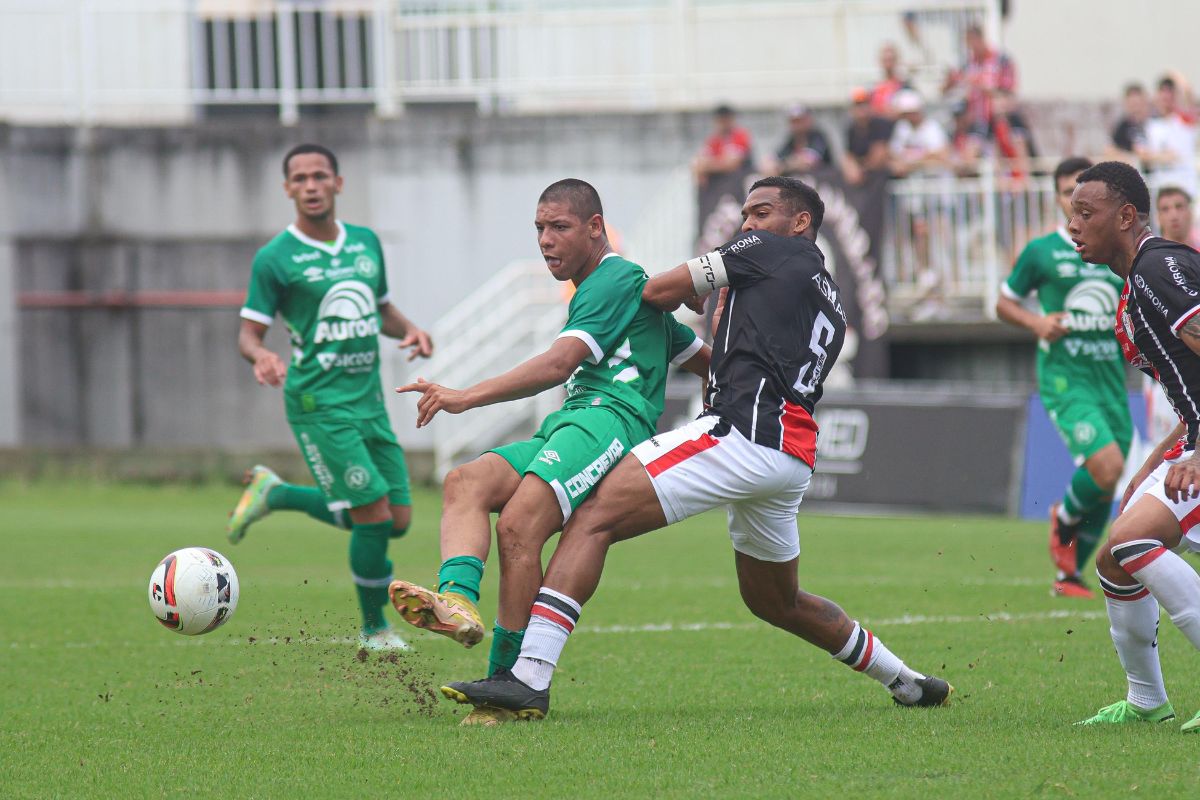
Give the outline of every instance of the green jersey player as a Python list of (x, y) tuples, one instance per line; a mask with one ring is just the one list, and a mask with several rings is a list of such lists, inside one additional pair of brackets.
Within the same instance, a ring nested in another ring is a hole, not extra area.
[[(256, 466), (248, 474), (248, 485), (228, 522), (228, 537), (235, 544), (243, 539), (250, 524), (273, 510), (297, 510), (328, 524), (350, 530), (349, 561), (362, 615), (362, 644), (372, 649), (405, 648), (405, 643), (387, 624), (383, 615), (392, 569), (387, 557), (389, 540), (404, 535), (411, 521), (411, 502), (404, 454), (391, 429), (383, 400), (379, 369), (379, 334), (396, 338), (416, 356), (428, 357), (433, 350), (429, 336), (405, 317), (390, 300), (383, 255), (378, 237), (368, 228), (346, 224), (335, 218), (335, 199), (343, 184), (334, 154), (320, 145), (295, 146), (284, 158), (285, 191), (296, 207), (296, 221), (259, 251), (254, 260), (238, 340), (240, 353), (253, 365), (255, 378), (263, 385), (283, 386), (286, 416), (317, 487), (284, 484), (268, 467)], [(263, 344), (266, 332), (277, 315), (285, 321), (294, 347), (290, 366)]]
[[(1084, 263), (1064, 228), (1029, 242), (1002, 288), (996, 311), (1001, 319), (1028, 329), (1038, 337), (1037, 372), (1041, 401), (1078, 466), (1060, 502), (1051, 508), (1050, 551), (1058, 571), (1053, 593), (1060, 596), (1089, 598), (1093, 596), (1080, 577), (1083, 566), (1088, 563), (1109, 519), (1114, 490), (1122, 472), (1132, 436), (1122, 356), (1114, 332), (1115, 313), (1124, 282), (1103, 265)], [(1071, 198), (1078, 174), (1092, 165), (1086, 158), (1069, 158), (1058, 164), (1054, 174), (1056, 197), (1066, 218), (1071, 216)], [(1022, 307), (1020, 301), (1035, 291), (1043, 313), (1038, 315)]]
[[(564, 328), (547, 351), (494, 378), (460, 391), (420, 380), (397, 391), (419, 393), (417, 426), (427, 425), (439, 411), (457, 414), (472, 408), (523, 397), (566, 383), (567, 397), (561, 409), (547, 417), (531, 439), (499, 447), (450, 472), (445, 479), (441, 533), (442, 562), (436, 592), (400, 579), (391, 585), (392, 600), (403, 617), (416, 626), (442, 633), (469, 647), (482, 640), (485, 631), (475, 605), (491, 539), (490, 513), (499, 512), (496, 530), (501, 567), (499, 607), (489, 661), (489, 674), (511, 667), (518, 656), (525, 623), (542, 578), (540, 553), (544, 544), (634, 444), (652, 435), (664, 401), (664, 383), (670, 362), (702, 377), (707, 375), (709, 350), (692, 330), (665, 313), (640, 302), (646, 276), (642, 268), (612, 252), (606, 237), (600, 199), (594, 188), (581, 180), (567, 179), (548, 186), (539, 199), (534, 220), (541, 252), (553, 277), (576, 286)], [(465, 722), (491, 724), (503, 718), (503, 713), (486, 710), (473, 712)]]

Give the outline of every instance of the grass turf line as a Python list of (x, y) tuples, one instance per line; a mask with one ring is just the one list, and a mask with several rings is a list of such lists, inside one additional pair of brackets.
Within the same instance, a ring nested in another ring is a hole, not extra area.
[[(803, 586), (831, 597), (859, 619), (886, 621), (872, 630), (915, 668), (943, 675), (958, 687), (955, 706), (933, 710), (895, 709), (882, 688), (795, 639), (754, 620), (739, 602), (722, 514), (710, 514), (612, 550), (600, 591), (587, 608), (556, 678), (548, 720), (487, 730), (458, 728), (463, 709), (434, 696), (440, 682), (483, 675), (486, 646), (469, 651), (414, 631), (415, 654), (394, 659), (356, 658), (356, 609), (345, 560), (347, 536), (296, 514), (277, 514), (253, 528), (244, 544), (231, 548), (222, 537), (224, 515), (236, 498), (236, 489), (42, 484), (0, 486), (0, 793), (7, 797), (204, 795), (354, 797), (383, 789), (411, 796), (552, 794), (571, 797), (822, 796), (891, 797), (1061, 797), (1134, 792), (1161, 797), (1190, 797), (1200, 781), (1199, 738), (1181, 735), (1177, 723), (1102, 730), (1074, 728), (1070, 723), (1123, 696), (1124, 682), (1107, 634), (1102, 604), (1051, 599), (1044, 526), (999, 519), (801, 517)], [(211, 545), (231, 558), (242, 580), (239, 609), (228, 625), (205, 637), (180, 637), (154, 623), (145, 597), (149, 572), (166, 552), (187, 545)], [(437, 495), (418, 491), (413, 531), (390, 548), (397, 576), (432, 583), (437, 565)], [(1199, 657), (1166, 620), (1160, 637), (1166, 678), (1181, 722), (1200, 708), (1200, 691), (1191, 680)], [(661, 624), (729, 627), (622, 633), (623, 629)], [(484, 584), (484, 615), (494, 613), (495, 560)], [(954, 617), (954, 625), (920, 619)]]

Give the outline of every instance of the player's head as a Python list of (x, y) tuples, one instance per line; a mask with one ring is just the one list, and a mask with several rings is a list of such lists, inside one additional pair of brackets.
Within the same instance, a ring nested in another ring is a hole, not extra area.
[(1192, 198), (1185, 190), (1177, 186), (1164, 186), (1158, 191), (1155, 201), (1155, 208), (1159, 226), (1162, 236), (1173, 241), (1190, 244), (1191, 230), (1193, 221)]
[(283, 160), (284, 186), (287, 196), (293, 200), (299, 215), (315, 222), (319, 222), (334, 218), (335, 213), (335, 197), (342, 189), (342, 179), (339, 174), (336, 156), (329, 149), (317, 144), (306, 143), (298, 145), (289, 150)]
[(1067, 219), (1071, 216), (1071, 200), (1078, 174), (1091, 167), (1093, 163), (1085, 157), (1068, 157), (1059, 162), (1053, 173), (1056, 201)]
[(798, 179), (791, 177), (768, 177), (756, 181), (752, 186), (742, 209), (742, 231), (762, 230), (782, 236), (802, 236), (815, 241), (824, 215), (824, 204), (816, 190)]
[(558, 281), (579, 279), (608, 248), (600, 197), (594, 187), (582, 180), (569, 178), (554, 182), (544, 190), (538, 200), (535, 218), (539, 247), (551, 273)]
[(1086, 262), (1112, 265), (1128, 251), (1147, 226), (1150, 209), (1150, 194), (1145, 182), (1137, 169), (1123, 162), (1105, 161), (1086, 169), (1076, 177), (1077, 185), (1072, 196), (1072, 212), (1068, 224), (1069, 234), (1076, 244), (1081, 258)]

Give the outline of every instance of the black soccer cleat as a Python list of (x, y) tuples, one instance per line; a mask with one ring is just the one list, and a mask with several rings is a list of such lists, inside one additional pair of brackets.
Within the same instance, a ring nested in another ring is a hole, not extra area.
[(548, 714), (549, 700), (549, 689), (535, 690), (516, 678), (508, 669), (498, 672), (490, 678), (469, 682), (457, 682), (441, 687), (441, 691), (444, 696), (459, 703), (500, 708), (513, 712), (520, 720), (540, 720)]
[(947, 705), (954, 688), (946, 681), (935, 676), (927, 676), (914, 681), (922, 690), (922, 695), (916, 702), (909, 704), (903, 703), (897, 698), (893, 697), (894, 702), (898, 705), (909, 707), (930, 707)]

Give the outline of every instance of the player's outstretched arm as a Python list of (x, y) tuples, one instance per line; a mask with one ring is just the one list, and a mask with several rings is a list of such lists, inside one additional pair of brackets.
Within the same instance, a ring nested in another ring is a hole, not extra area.
[(418, 357), (429, 358), (433, 352), (433, 343), (429, 334), (413, 323), (392, 303), (385, 303), (380, 307), (381, 323), (381, 330), (384, 335), (399, 340), (398, 347), (402, 349), (408, 348), (410, 352), (407, 360), (411, 361)]
[(422, 395), (418, 400), (417, 428), (424, 427), (440, 411), (455, 414), (474, 408), (535, 395), (549, 388), (564, 383), (591, 353), (588, 345), (578, 338), (566, 336), (556, 340), (547, 351), (524, 362), (503, 374), (483, 381), (467, 389), (456, 390), (420, 379), (416, 382), (396, 389), (399, 393), (415, 392)]
[(286, 377), (287, 367), (285, 363), (279, 356), (264, 345), (264, 339), (269, 326), (252, 320), (242, 319), (238, 336), (238, 348), (242, 357), (252, 364), (255, 378), (260, 385), (280, 386)]
[(649, 279), (643, 289), (642, 298), (644, 302), (661, 310), (669, 312), (676, 310), (682, 303), (697, 313), (703, 313), (703, 301), (711, 289), (701, 294), (697, 291), (691, 268), (691, 261)]
[(1017, 301), (1003, 295), (997, 300), (996, 309), (997, 316), (1004, 321), (1031, 331), (1037, 338), (1050, 342), (1060, 339), (1069, 331), (1063, 324), (1066, 312), (1056, 312), (1045, 315), (1036, 314), (1028, 310)]

